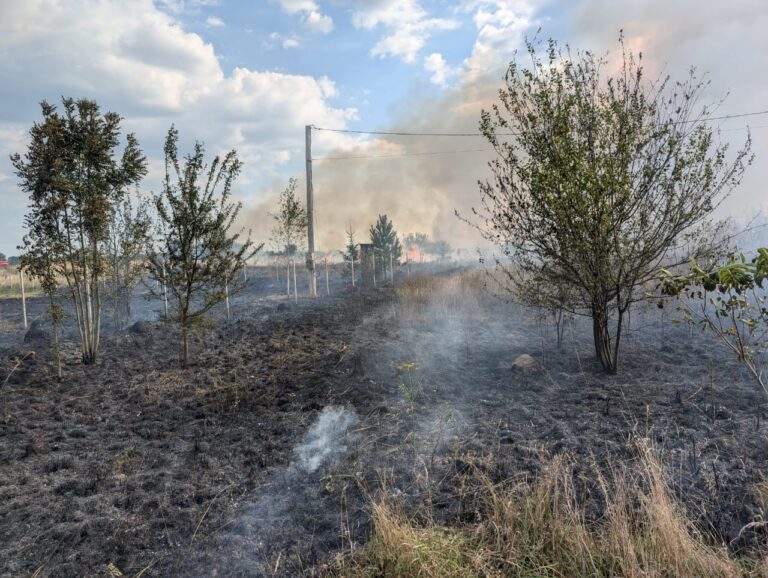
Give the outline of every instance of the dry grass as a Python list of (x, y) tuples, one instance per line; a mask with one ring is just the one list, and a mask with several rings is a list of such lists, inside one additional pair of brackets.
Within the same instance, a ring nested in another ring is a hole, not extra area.
[(610, 577), (653, 578), (657, 577), (720, 578), (768, 575), (768, 562), (763, 558), (735, 560), (724, 548), (709, 543), (704, 535), (695, 528), (665, 483), (658, 458), (646, 447), (641, 445), (637, 462), (633, 467), (613, 472), (610, 480), (597, 474), (602, 514), (597, 520), (588, 520), (584, 512), (589, 500), (579, 500), (574, 480), (574, 459), (562, 455), (550, 460), (535, 481), (514, 485), (495, 485), (481, 475), (475, 474), (482, 495), (481, 521), (461, 528), (446, 528), (432, 523), (418, 524), (409, 519), (391, 499), (379, 499), (372, 504), (374, 533), (370, 542), (352, 557), (336, 561), (330, 575), (354, 578), (388, 576), (441, 577), (504, 576), (535, 577)]
[(484, 269), (472, 269), (448, 276), (421, 274), (411, 276), (396, 287), (399, 305), (406, 319), (426, 315), (448, 319), (460, 313), (465, 316), (480, 312), (479, 305), (490, 296), (486, 286), (489, 279)]
[[(21, 297), (21, 289), (18, 268), (14, 266), (0, 268), (0, 298), (17, 298)], [(25, 279), (25, 291), (27, 296), (36, 296), (41, 294), (40, 284), (36, 279), (26, 276)]]

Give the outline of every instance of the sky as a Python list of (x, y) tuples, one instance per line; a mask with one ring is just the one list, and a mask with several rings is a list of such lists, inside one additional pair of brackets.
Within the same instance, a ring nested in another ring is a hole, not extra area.
[[(159, 190), (163, 138), (172, 123), (179, 129), (182, 152), (201, 140), (211, 156), (235, 148), (245, 167), (233, 191), (244, 206), (238, 223), (259, 240), (268, 241), (277, 196), (292, 175), (298, 177), (303, 192), (305, 164), (304, 125), (336, 129), (424, 132), (476, 132), (481, 109), (492, 106), (508, 64), (527, 37), (549, 38), (600, 53), (616, 49), (620, 29), (633, 49), (642, 52), (649, 75), (666, 74), (682, 79), (692, 65), (711, 82), (704, 96), (713, 102), (727, 96), (717, 112), (724, 115), (768, 110), (768, 4), (763, 0), (491, 0), (85, 0), (0, 0), (0, 253), (15, 254), (22, 237), (26, 198), (19, 188), (8, 155), (25, 150), (29, 128), (40, 119), (40, 101), (59, 102), (62, 96), (94, 98), (103, 109), (121, 114), (125, 132), (134, 132), (150, 162), (150, 171), (140, 188), (144, 194)], [(480, 203), (477, 181), (489, 178), (487, 144), (481, 139), (390, 137), (314, 130), (313, 157), (370, 157), (314, 161), (317, 247), (323, 251), (343, 247), (345, 230), (350, 224), (361, 241), (378, 213), (388, 213), (400, 233), (421, 232), (468, 247), (477, 242), (477, 234), (455, 217), (455, 210), (465, 214)], [(768, 114), (718, 122), (719, 138), (738, 147), (751, 129), (755, 159), (739, 189), (733, 193), (720, 212), (742, 218), (768, 205)], [(450, 153), (407, 156), (392, 155), (444, 152)]]

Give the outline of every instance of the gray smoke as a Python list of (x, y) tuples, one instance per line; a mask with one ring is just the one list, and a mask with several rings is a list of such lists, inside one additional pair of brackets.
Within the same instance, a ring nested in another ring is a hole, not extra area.
[(346, 451), (349, 438), (349, 430), (359, 422), (357, 416), (353, 411), (343, 407), (328, 406), (322, 410), (317, 419), (305, 435), (304, 442), (294, 449), (295, 459), (294, 467), (308, 473), (314, 473), (321, 465), (331, 462)]

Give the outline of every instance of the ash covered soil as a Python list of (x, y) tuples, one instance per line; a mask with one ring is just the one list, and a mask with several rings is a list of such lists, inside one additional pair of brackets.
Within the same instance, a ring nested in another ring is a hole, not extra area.
[[(257, 277), (233, 305), (233, 320), (227, 324), (222, 315), (192, 343), (193, 359), (188, 368), (179, 368), (176, 330), (157, 322), (106, 335), (98, 364), (84, 367), (70, 352), (63, 382), (56, 383), (43, 343), (23, 342), (23, 332), (6, 332), (0, 340), (1, 380), (32, 349), (0, 391), (0, 576), (105, 576), (111, 563), (127, 576), (297, 576), (321, 574), (330, 561), (364, 543), (370, 531), (367, 510), (371, 495), (385, 491), (443, 522), (454, 523), (477, 517), (476, 500), (464, 488), (468, 472), (478, 468), (497, 481), (534, 474), (545, 455), (568, 451), (577, 456), (585, 491), (589, 491), (591, 466), (632, 460), (636, 439), (647, 439), (664, 460), (667, 480), (702, 530), (733, 549), (745, 548), (764, 538), (759, 526), (738, 534), (744, 525), (763, 515), (760, 493), (768, 455), (765, 399), (739, 366), (707, 336), (663, 320), (655, 307), (634, 311), (624, 345), (619, 376), (604, 376), (594, 358), (589, 324), (579, 320), (568, 326), (563, 348), (556, 347), (553, 327), (536, 312), (499, 301), (481, 292), (482, 273), (459, 268), (432, 275), (415, 275), (394, 287), (351, 291), (335, 278), (331, 297), (289, 304), (270, 294), (280, 292), (281, 284)], [(518, 369), (513, 362), (523, 353), (533, 357), (540, 371)]]

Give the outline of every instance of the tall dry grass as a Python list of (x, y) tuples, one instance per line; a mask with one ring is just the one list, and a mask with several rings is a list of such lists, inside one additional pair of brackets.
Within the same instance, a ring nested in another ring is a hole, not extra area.
[(632, 468), (613, 469), (610, 479), (596, 473), (601, 516), (589, 520), (585, 513), (587, 507), (597, 505), (579, 500), (574, 480), (574, 459), (566, 455), (557, 456), (549, 461), (534, 481), (512, 485), (498, 485), (475, 473), (480, 488), (482, 521), (467, 526), (450, 528), (430, 523), (417, 523), (411, 520), (391, 498), (381, 498), (372, 504), (374, 532), (370, 542), (356, 554), (336, 562), (329, 574), (351, 578), (403, 576), (432, 578), (490, 576), (536, 577), (723, 578), (768, 575), (768, 561), (757, 554), (751, 559), (735, 559), (723, 547), (711, 543), (693, 524), (664, 481), (660, 461), (649, 448), (640, 446), (638, 459)]
[[(21, 297), (21, 289), (18, 268), (14, 266), (7, 266), (0, 268), (0, 298), (16, 298)], [(40, 294), (41, 290), (39, 282), (34, 278), (29, 276), (25, 276), (25, 291), (28, 296), (35, 296)]]
[(466, 316), (478, 311), (480, 304), (491, 296), (486, 285), (490, 279), (484, 269), (470, 269), (457, 274), (442, 276), (438, 275), (420, 274), (413, 275), (398, 285), (395, 290), (398, 298), (398, 304), (406, 318), (417, 319), (426, 314), (444, 319), (449, 319), (458, 314)]

